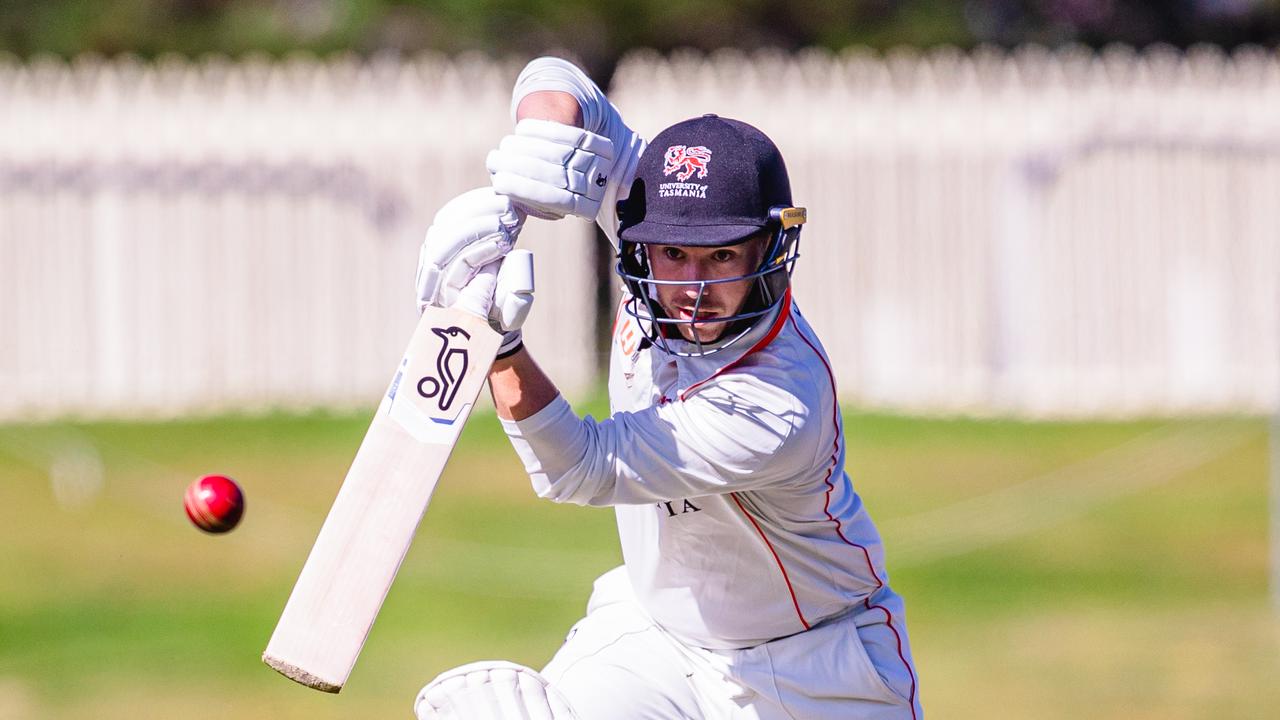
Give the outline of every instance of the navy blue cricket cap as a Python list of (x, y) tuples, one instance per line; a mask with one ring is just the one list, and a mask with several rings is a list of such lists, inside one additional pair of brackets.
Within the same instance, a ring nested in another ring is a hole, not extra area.
[(695, 246), (723, 246), (743, 241), (767, 226), (772, 206), (791, 206), (792, 200), (788, 174), (779, 149), (764, 133), (749, 124), (711, 114), (679, 122), (657, 134), (642, 154), (628, 198), (619, 205), (620, 237), (625, 242)]

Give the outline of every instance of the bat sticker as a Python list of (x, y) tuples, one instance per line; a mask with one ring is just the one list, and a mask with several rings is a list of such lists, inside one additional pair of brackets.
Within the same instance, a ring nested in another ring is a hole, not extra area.
[(437, 398), (439, 409), (443, 412), (448, 411), (452, 405), (469, 365), (469, 354), (466, 347), (451, 347), (451, 341), (456, 341), (459, 336), (470, 341), (470, 335), (460, 327), (452, 326), (448, 328), (432, 328), (432, 332), (442, 339), (442, 345), (436, 359), (436, 378), (428, 375), (421, 378), (417, 385), (418, 393), (424, 398)]

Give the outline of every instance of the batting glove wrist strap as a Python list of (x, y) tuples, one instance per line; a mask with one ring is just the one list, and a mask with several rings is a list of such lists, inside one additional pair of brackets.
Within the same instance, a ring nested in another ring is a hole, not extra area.
[(496, 355), (494, 359), (503, 359), (511, 356), (520, 351), (523, 346), (522, 335), (522, 331), (517, 329), (513, 331), (505, 333)]

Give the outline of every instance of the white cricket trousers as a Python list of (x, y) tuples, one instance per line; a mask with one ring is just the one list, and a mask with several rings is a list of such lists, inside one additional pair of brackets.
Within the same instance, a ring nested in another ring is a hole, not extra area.
[[(581, 720), (915, 720), (923, 719), (916, 674), (907, 638), (901, 598), (886, 587), (875, 595), (869, 607), (817, 625), (807, 631), (747, 649), (720, 651), (686, 647), (654, 623), (636, 602), (624, 569), (616, 568), (597, 579), (586, 617), (578, 622), (543, 672), (550, 683), (566, 695)], [(885, 621), (891, 614), (893, 628)]]

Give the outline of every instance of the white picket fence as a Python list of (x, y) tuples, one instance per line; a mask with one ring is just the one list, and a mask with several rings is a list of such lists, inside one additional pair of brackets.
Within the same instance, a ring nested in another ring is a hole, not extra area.
[[(610, 92), (629, 121), (648, 136), (675, 120), (707, 112), (748, 120), (773, 136), (789, 161), (797, 202), (811, 209), (796, 280), (798, 302), (826, 342), (843, 395), (860, 404), (901, 410), (1063, 416), (1266, 411), (1280, 399), (1280, 62), (1261, 51), (1058, 52), (1030, 48), (1014, 53), (846, 54), (630, 56), (620, 67)], [(509, 127), (507, 98), (518, 64), (426, 57), (412, 61), (188, 61), (0, 64), (0, 419), (58, 416), (147, 415), (262, 408), (369, 405), (384, 385), (413, 322), (412, 279), (418, 242), (435, 209), (456, 192), (484, 183), (483, 155)], [(590, 228), (585, 222), (531, 223), (524, 237), (538, 255), (538, 299), (528, 335), (540, 361), (573, 396), (599, 383)]]
[[(0, 68), (0, 395), (0, 418), (60, 415), (157, 415), (276, 407), (371, 406), (385, 387), (411, 332), (415, 316), (413, 285), (418, 246), (435, 210), (458, 192), (487, 183), (483, 154), (509, 129), (508, 103), (516, 67), (479, 59), (426, 57), (414, 63), (305, 60), (188, 63), (174, 58), (155, 64), (81, 62), (67, 67), (52, 61)], [(551, 374), (573, 394), (593, 388), (597, 364), (592, 323), (595, 286), (587, 222), (530, 224), (524, 242), (540, 253), (537, 273), (540, 301), (530, 322), (530, 342)]]
[(995, 51), (832, 55), (816, 52), (796, 55), (637, 56), (617, 72), (613, 94), (635, 126), (650, 134), (675, 120), (709, 111), (749, 120), (774, 137), (788, 161), (797, 201), (811, 209), (796, 278), (798, 301), (827, 344), (843, 394), (866, 405), (921, 411), (1077, 416), (1268, 411), (1280, 397), (1280, 66), (1276, 55), (1249, 49), (1228, 57), (1209, 47), (1183, 55), (1159, 48), (1143, 54), (1120, 48), (1097, 54), (1075, 48), (1053, 54), (1033, 46), (1008, 56)]

